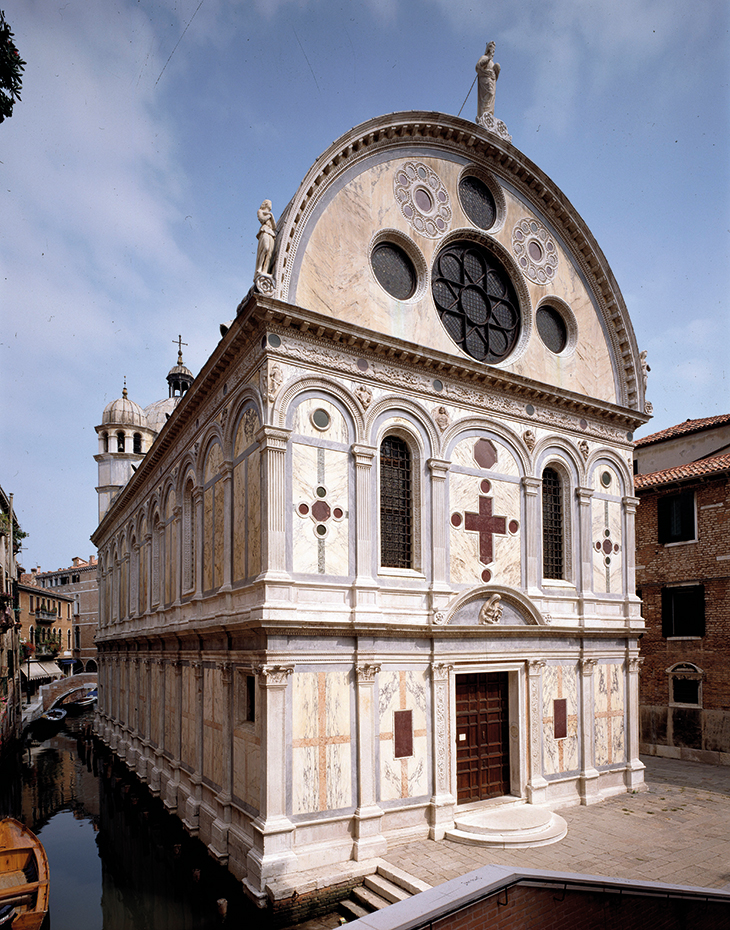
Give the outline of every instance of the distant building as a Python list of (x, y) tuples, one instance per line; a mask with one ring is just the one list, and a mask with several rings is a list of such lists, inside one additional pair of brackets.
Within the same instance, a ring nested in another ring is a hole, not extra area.
[(125, 384), (121, 398), (112, 401), (104, 408), (101, 424), (96, 427), (99, 442), (98, 453), (95, 457), (98, 467), (98, 511), (100, 522), (113, 501), (134, 473), (158, 434), (181, 399), (193, 382), (192, 372), (183, 364), (181, 339), (177, 339), (179, 348), (177, 364), (167, 374), (168, 396), (143, 408), (129, 398)]
[(73, 672), (97, 672), (97, 652), (95, 638), (98, 625), (98, 610), (99, 600), (96, 557), (92, 555), (87, 561), (75, 556), (70, 567), (46, 573), (39, 568), (30, 571), (35, 584), (42, 588), (68, 596), (73, 597), (73, 621), (72, 640)]
[(636, 494), (639, 499), (636, 526), (636, 582), (647, 630), (640, 646), (643, 663), (640, 679), (641, 747), (644, 753), (730, 765), (730, 414), (687, 421), (641, 439), (635, 445)]
[(0, 487), (0, 753), (20, 734), (21, 722), (21, 695), (19, 622), (17, 612), (17, 585), (18, 567), (16, 558), (22, 533), (13, 509), (13, 495), (7, 495)]
[(24, 679), (24, 696), (27, 702), (41, 685), (56, 678), (71, 674), (73, 663), (72, 649), (73, 597), (45, 591), (32, 582), (32, 576), (23, 574), (17, 585), (20, 627), (21, 651), (21, 672)]

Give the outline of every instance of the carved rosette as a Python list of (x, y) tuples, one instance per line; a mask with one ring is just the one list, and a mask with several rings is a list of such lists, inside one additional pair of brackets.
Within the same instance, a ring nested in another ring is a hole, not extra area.
[(485, 113), (477, 118), (476, 122), (480, 127), (506, 141), (511, 143), (512, 139), (505, 124), (502, 120), (496, 119), (492, 113)]
[(554, 278), (558, 263), (558, 255), (556, 243), (545, 226), (535, 218), (523, 218), (513, 227), (512, 240), (512, 249), (522, 271), (529, 280), (537, 284), (546, 284)]
[(254, 287), (256, 291), (264, 296), (274, 296), (276, 289), (275, 279), (273, 275), (256, 272), (254, 278)]
[(394, 179), (394, 195), (406, 220), (413, 229), (425, 237), (435, 239), (444, 235), (449, 229), (452, 217), (449, 194), (440, 177), (427, 165), (421, 162), (410, 161), (403, 164), (396, 173)]
[(442, 611), (438, 610), (434, 612), (433, 619), (433, 623), (436, 625), (444, 625), (447, 623), (447, 619), (446, 614)]

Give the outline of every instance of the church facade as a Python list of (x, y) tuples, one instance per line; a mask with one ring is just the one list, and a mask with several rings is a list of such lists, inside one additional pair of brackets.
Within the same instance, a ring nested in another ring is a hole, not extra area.
[(345, 134), (315, 162), (275, 228), (264, 206), (256, 282), (210, 358), (106, 513), (93, 538), (100, 551), (99, 734), (260, 901), (280, 878), (383, 854), (390, 845), (419, 838), (442, 839), (464, 807), (499, 798), (552, 807), (591, 802), (642, 786), (644, 769), (638, 758), (638, 641), (643, 629), (634, 577), (633, 431), (646, 420), (642, 363), (623, 298), (599, 246), (565, 195), (500, 132), (436, 112), (407, 112), (370, 120)]

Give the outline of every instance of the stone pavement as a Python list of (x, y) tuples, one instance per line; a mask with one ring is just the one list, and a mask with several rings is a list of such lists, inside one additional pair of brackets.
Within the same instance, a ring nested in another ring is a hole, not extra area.
[(529, 849), (506, 850), (462, 845), (447, 841), (421, 841), (393, 848), (383, 858), (434, 886), (488, 864), (559, 871), (718, 888), (730, 887), (730, 767), (644, 756), (646, 790), (635, 794), (622, 794), (591, 806), (562, 808), (558, 811), (568, 824), (568, 834), (564, 839), (551, 845)]

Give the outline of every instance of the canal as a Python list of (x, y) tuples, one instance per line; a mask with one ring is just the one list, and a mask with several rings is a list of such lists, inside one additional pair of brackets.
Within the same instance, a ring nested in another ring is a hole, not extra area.
[(19, 749), (0, 765), (0, 815), (19, 818), (37, 834), (46, 849), (50, 867), (50, 911), (43, 930), (204, 930), (221, 927), (242, 927), (265, 930), (271, 926), (267, 913), (256, 908), (244, 895), (238, 882), (209, 856), (204, 846), (185, 832), (177, 820), (99, 743), (90, 738), (91, 713), (67, 718), (57, 732), (30, 730)]

